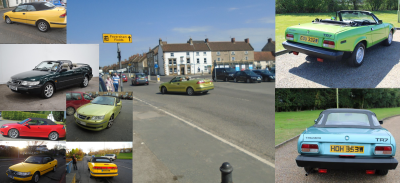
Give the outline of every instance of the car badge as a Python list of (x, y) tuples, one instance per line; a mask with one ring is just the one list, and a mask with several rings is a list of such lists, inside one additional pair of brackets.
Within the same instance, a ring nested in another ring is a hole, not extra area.
[(349, 140), (349, 136), (345, 136), (345, 140)]
[(308, 29), (307, 34), (309, 34), (309, 30)]

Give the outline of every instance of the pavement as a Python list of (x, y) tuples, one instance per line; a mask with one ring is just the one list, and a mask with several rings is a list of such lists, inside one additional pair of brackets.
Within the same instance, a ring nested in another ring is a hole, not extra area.
[(0, 84), (0, 105), (0, 111), (6, 110), (13, 111), (11, 110), (26, 111), (35, 111), (39, 110), (46, 111), (66, 111), (66, 92), (73, 91), (78, 91), (82, 92), (91, 91), (98, 91), (99, 86), (99, 81), (98, 77), (94, 77), (89, 81), (89, 85), (87, 87), (83, 88), (78, 85), (71, 87), (62, 89), (55, 92), (52, 98), (46, 99), (41, 98), (37, 95), (26, 94), (16, 93), (12, 91), (8, 88), (6, 84)]
[[(65, 164), (66, 166), (65, 159), (62, 159), (64, 158), (60, 156), (56, 158), (58, 162), (58, 166), (56, 169), (56, 173), (51, 171), (41, 176), (39, 180), (39, 183), (54, 183), (65, 182), (65, 176), (64, 178), (65, 168)], [(0, 159), (0, 172), (2, 172), (0, 175), (0, 182), (3, 183), (15, 183), (20, 182), (8, 178), (5, 172), (10, 166), (17, 164), (24, 161), (23, 159), (15, 159), (9, 160), (11, 159), (3, 160), (5, 159)]]
[[(305, 172), (303, 168), (296, 165), (295, 159), (298, 155), (297, 148), (297, 139), (294, 139), (276, 149), (276, 171), (275, 175), (276, 179), (276, 182), (280, 182), (284, 183), (289, 182), (309, 182), (307, 183), (316, 182), (369, 182), (374, 183), (399, 182), (400, 172), (400, 168), (398, 167), (394, 170), (389, 170), (389, 172), (386, 176), (372, 175), (367, 175), (365, 171), (359, 170), (328, 170), (328, 173), (324, 174), (314, 173), (305, 176)], [(395, 146), (400, 147), (400, 116), (384, 119), (383, 127), (389, 130), (397, 141)], [(400, 154), (398, 151), (395, 156), (395, 157), (399, 162), (400, 158)]]
[(84, 129), (76, 125), (75, 122), (74, 116), (67, 116), (66, 122), (67, 134), (67, 141), (126, 141), (132, 141), (132, 131), (133, 127), (132, 120), (132, 113), (133, 109), (132, 100), (122, 100), (122, 106), (121, 113), (117, 117), (114, 122), (113, 126), (111, 128), (100, 131), (92, 131)]
[(120, 159), (115, 160), (112, 162), (118, 166), (118, 176), (112, 178), (108, 177), (96, 178), (90, 178), (90, 174), (88, 170), (88, 168), (87, 161), (92, 157), (88, 156), (85, 156), (82, 161), (78, 161), (77, 164), (78, 170), (74, 170), (72, 169), (71, 173), (75, 173), (76, 175), (76, 182), (79, 183), (127, 183), (132, 182), (132, 160)]
[[(8, 136), (6, 136), (0, 135), (0, 141), (29, 141), (36, 140), (47, 141), (51, 141), (47, 138), (30, 137), (21, 137), (21, 136), (17, 138), (15, 138), (15, 139)], [(1, 126), (8, 123), (15, 123), (19, 121), (15, 121), (5, 120), (4, 119), (0, 117), (0, 126)], [(65, 141), (65, 137), (64, 139), (58, 139), (64, 141)]]
[(348, 66), (345, 61), (339, 62), (324, 60), (324, 62), (319, 62), (314, 58), (301, 53), (297, 56), (292, 54), (287, 53), (280, 56), (276, 57), (276, 67), (278, 68), (276, 72), (276, 88), (400, 88), (400, 81), (398, 78), (398, 73), (400, 73), (400, 51), (400, 32), (394, 33), (392, 45), (388, 47), (379, 44), (367, 49), (366, 52), (363, 65), (357, 68)]
[(11, 11), (15, 8), (7, 8), (5, 9), (0, 9), (0, 14), (1, 18), (0, 21), (0, 44), (58, 44), (66, 44), (66, 33), (67, 28), (57, 29), (51, 29), (46, 32), (40, 32), (35, 26), (24, 24), (19, 23), (7, 24), (4, 20), (2, 15), (6, 12)]

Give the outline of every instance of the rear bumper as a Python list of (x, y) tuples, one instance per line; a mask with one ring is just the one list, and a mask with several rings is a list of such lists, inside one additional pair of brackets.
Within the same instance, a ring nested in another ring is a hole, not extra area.
[(194, 89), (194, 92), (203, 92), (211, 90), (215, 89), (214, 88), (214, 86), (210, 86), (212, 87), (198, 87)]
[(136, 80), (132, 82), (135, 84), (148, 84), (148, 80)]
[(304, 44), (287, 41), (286, 41), (282, 43), (282, 44), (284, 48), (290, 51), (293, 51), (303, 53), (307, 55), (319, 58), (326, 59), (330, 60), (341, 61), (345, 52), (341, 51), (332, 50), (318, 47), (308, 45)]
[(91, 171), (90, 170), (90, 174), (95, 177), (113, 177), (118, 176), (118, 173), (94, 173)]
[(306, 156), (300, 155), (296, 158), (296, 162), (299, 167), (325, 168), (328, 169), (361, 169), (365, 170), (388, 169), (396, 169), (398, 162), (394, 157), (386, 158), (368, 158), (364, 157), (348, 158), (343, 158), (327, 156)]

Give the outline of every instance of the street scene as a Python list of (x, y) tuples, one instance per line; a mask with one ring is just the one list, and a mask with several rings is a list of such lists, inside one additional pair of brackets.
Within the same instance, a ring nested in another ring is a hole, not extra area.
[[(5, 172), (5, 173), (0, 174), (0, 182), (15, 183), (22, 181), (17, 181), (19, 176), (14, 174), (17, 172), (28, 172), (32, 175), (27, 177), (24, 181), (28, 181), (32, 179), (39, 171), (43, 172), (38, 178), (37, 183), (56, 183), (65, 182), (65, 177), (66, 175), (65, 170), (66, 166), (65, 155), (65, 142), (54, 142), (32, 141), (14, 141), (10, 142), (4, 141), (0, 141), (0, 152), (1, 156), (0, 161), (0, 171)], [(31, 158), (35, 158), (35, 160), (43, 160), (39, 163), (30, 163)], [(10, 169), (14, 171), (11, 174), (7, 171)], [(45, 158), (50, 159), (50, 161), (45, 161)], [(48, 166), (51, 167), (49, 172), (48, 170)], [(51, 166), (56, 164), (55, 168)], [(15, 178), (13, 180), (10, 176)]]

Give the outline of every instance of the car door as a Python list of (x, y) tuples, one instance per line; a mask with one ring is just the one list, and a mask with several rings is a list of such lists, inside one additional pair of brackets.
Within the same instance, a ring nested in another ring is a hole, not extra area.
[(37, 132), (37, 128), (36, 123), (37, 125), (37, 120), (31, 120), (25, 123), (24, 124), (21, 128), (20, 132), (20, 136), (35, 136), (35, 135)]
[(10, 14), (9, 19), (10, 17), (11, 21), (23, 23), (26, 23), (26, 17), (27, 5), (20, 5)]
[(168, 85), (169, 87), (167, 89), (172, 92), (177, 92), (178, 90), (178, 82), (180, 81), (180, 77), (176, 77), (172, 79)]
[(80, 93), (71, 93), (72, 95), (72, 101), (74, 102), (72, 102), (75, 109), (75, 110), (81, 106), (82, 104), (82, 97)]
[(47, 122), (46, 122), (42, 120), (38, 120), (37, 125), (36, 123), (37, 129), (37, 135), (36, 133), (35, 137), (48, 137), (48, 135), (51, 131), (52, 129), (52, 125), (48, 125)]
[(35, 7), (32, 5), (27, 5), (25, 14), (26, 16), (26, 23), (28, 24), (35, 25), (36, 21), (36, 19), (37, 21), (40, 15), (40, 12), (36, 11)]
[(75, 82), (71, 81), (73, 80), (72, 75), (73, 75), (73, 71), (72, 70), (62, 71), (60, 70), (56, 75), (55, 81), (56, 79), (57, 86), (61, 88), (69, 86)]
[(40, 170), (42, 174), (44, 174), (50, 171), (51, 169), (52, 171), (52, 162), (50, 157), (44, 157), (43, 160), (43, 168)]
[[(122, 106), (122, 101), (118, 98), (116, 98), (115, 102), (116, 100), (116, 107), (115, 105), (116, 109), (116, 113), (119, 114), (121, 110)], [(118, 105), (119, 104), (121, 105)]]

